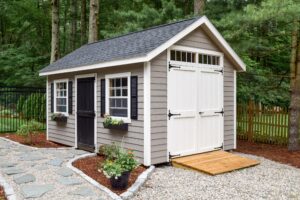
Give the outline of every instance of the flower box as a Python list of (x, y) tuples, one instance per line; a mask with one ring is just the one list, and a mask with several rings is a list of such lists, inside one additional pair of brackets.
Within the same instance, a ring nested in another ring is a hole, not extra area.
[(126, 131), (128, 131), (128, 123), (116, 124), (109, 124), (103, 123), (104, 128), (111, 129)]
[(67, 117), (67, 116), (60, 114), (53, 114), (51, 117), (52, 120), (57, 122), (60, 123), (66, 123), (68, 118)]

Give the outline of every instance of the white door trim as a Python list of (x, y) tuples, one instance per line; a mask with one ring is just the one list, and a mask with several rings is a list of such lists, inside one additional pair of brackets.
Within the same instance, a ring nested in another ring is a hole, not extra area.
[(237, 91), (237, 72), (238, 71), (234, 70), (234, 111), (233, 115), (234, 119), (234, 149), (238, 148), (237, 147), (237, 99), (236, 97), (237, 93), (236, 95)]
[(144, 165), (147, 166), (151, 165), (151, 63), (149, 62), (145, 62), (144, 65)]
[(94, 88), (94, 107), (95, 111), (94, 126), (94, 139), (95, 151), (96, 153), (98, 149), (97, 146), (97, 116), (98, 118), (97, 111), (97, 73), (90, 73), (92, 74), (75, 75), (75, 111), (75, 144), (75, 148), (78, 148), (78, 144), (77, 123), (77, 79), (84, 78), (95, 77)]
[(48, 105), (49, 103), (49, 84), (48, 77), (47, 75), (46, 82), (46, 123), (47, 121), (46, 126), (46, 139), (49, 140), (49, 120), (48, 122), (49, 118), (49, 109), (48, 111), (49, 107)]

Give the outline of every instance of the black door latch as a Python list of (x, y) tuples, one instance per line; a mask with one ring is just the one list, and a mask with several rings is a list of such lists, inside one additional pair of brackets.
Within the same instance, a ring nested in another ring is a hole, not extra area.
[(223, 74), (224, 72), (224, 70), (222, 69), (220, 70), (214, 70), (215, 72), (219, 72)]
[(217, 112), (214, 113), (218, 113), (222, 114), (223, 117), (224, 114), (224, 109), (221, 110), (223, 111)]
[(180, 116), (182, 114), (172, 114), (170, 111), (170, 109), (168, 115), (170, 121), (170, 118), (173, 116)]

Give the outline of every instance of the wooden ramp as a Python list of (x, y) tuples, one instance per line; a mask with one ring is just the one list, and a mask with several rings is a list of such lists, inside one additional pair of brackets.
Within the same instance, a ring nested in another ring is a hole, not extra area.
[(224, 173), (253, 166), (257, 165), (260, 163), (258, 161), (242, 157), (238, 155), (220, 150), (216, 151), (215, 151), (188, 156), (172, 159), (172, 163), (174, 167), (184, 168), (189, 169), (191, 169), (207, 173), (211, 175), (215, 175)]

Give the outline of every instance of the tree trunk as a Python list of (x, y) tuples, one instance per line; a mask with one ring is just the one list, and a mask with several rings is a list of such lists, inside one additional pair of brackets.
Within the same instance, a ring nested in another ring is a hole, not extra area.
[(63, 53), (64, 55), (67, 51), (68, 53), (67, 44), (67, 39), (66, 34), (67, 36), (67, 30), (68, 16), (69, 0), (65, 0), (64, 7), (64, 14), (63, 19), (64, 17), (63, 36)]
[(77, 33), (77, 0), (72, 0), (71, 3), (71, 50), (72, 50), (76, 49)]
[(205, 0), (194, 0), (194, 15), (203, 15), (205, 4)]
[(87, 23), (86, 8), (86, 0), (81, 0), (81, 44), (85, 44), (86, 42), (86, 32), (87, 30), (86, 31), (87, 26), (86, 28)]
[(98, 18), (99, 12), (99, 0), (90, 0), (90, 8), (89, 25), (89, 34), (88, 43), (90, 43), (94, 42), (98, 40), (98, 30), (99, 22)]
[(52, 63), (56, 61), (59, 57), (59, 0), (52, 0), (52, 31), (51, 48), (51, 54), (50, 63)]
[(289, 151), (293, 151), (300, 150), (299, 140), (300, 120), (300, 41), (298, 40), (299, 22), (295, 21), (294, 24), (294, 29), (292, 35), (292, 42), (291, 61), (290, 65), (291, 81), (290, 83), (291, 87), (291, 100), (290, 104), (289, 121), (289, 142), (288, 149)]

